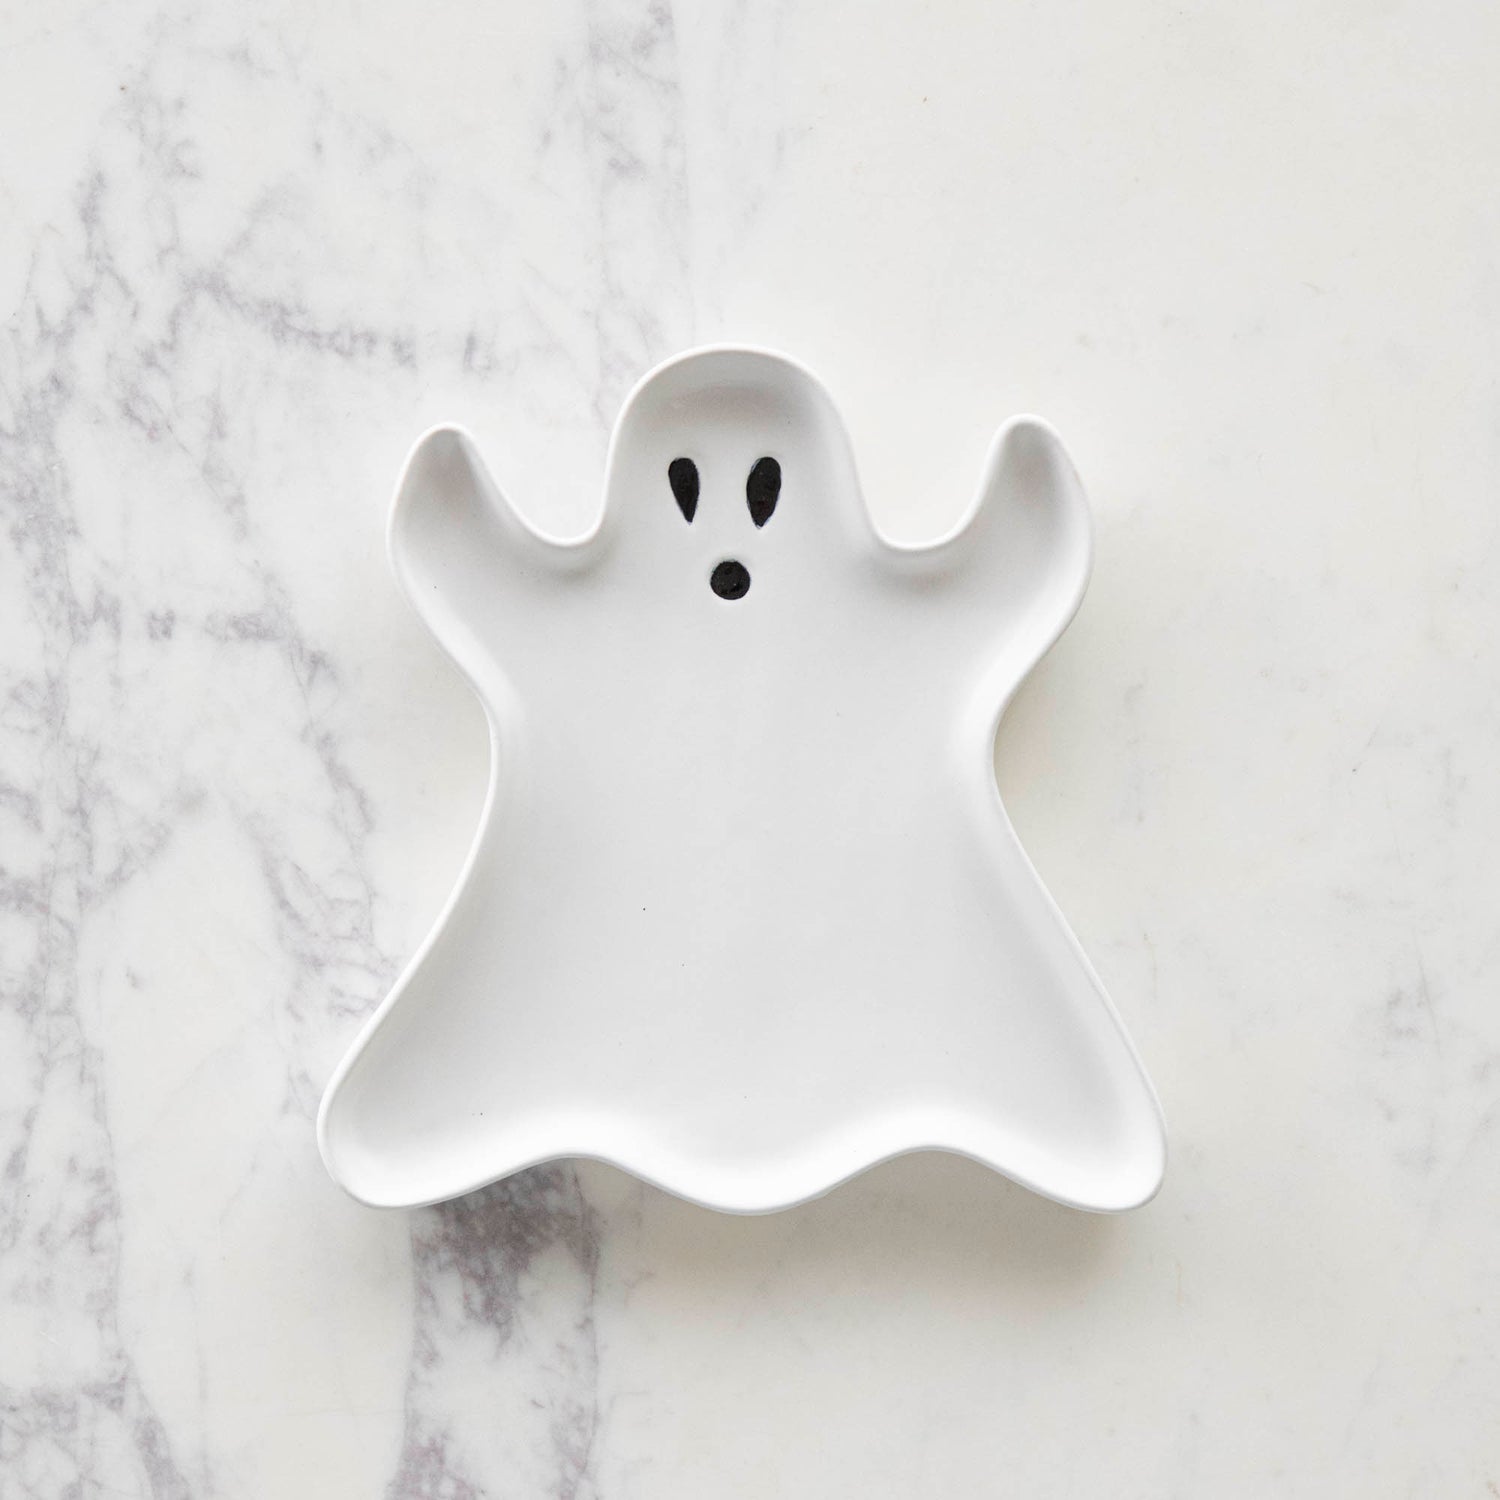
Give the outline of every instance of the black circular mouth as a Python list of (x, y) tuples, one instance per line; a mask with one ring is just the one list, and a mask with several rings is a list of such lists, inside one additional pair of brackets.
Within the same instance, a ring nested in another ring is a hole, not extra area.
[(748, 593), (751, 581), (749, 572), (740, 561), (731, 559), (720, 562), (713, 570), (710, 579), (711, 588), (716, 595), (725, 600), (739, 600)]

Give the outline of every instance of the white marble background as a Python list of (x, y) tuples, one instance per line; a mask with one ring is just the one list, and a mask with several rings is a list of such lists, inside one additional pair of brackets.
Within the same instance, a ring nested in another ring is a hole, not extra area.
[[(703, 1497), (1500, 1496), (1500, 548), (1500, 19), (1477, 3), (710, 4), (11, 3), (0, 8), (0, 966), (0, 1497)], [(316, 1158), (311, 1116), (329, 1070), (439, 908), (473, 830), (487, 754), (479, 711), (398, 599), (382, 558), (386, 498), (408, 441), (435, 419), (464, 420), (521, 503), (563, 525), (593, 505), (606, 428), (632, 379), (677, 347), (722, 336), (779, 344), (817, 367), (848, 411), (874, 506), (891, 527), (932, 533), (966, 502), (991, 431), (1014, 409), (1040, 410), (1068, 437), (1100, 519), (1096, 581), (1077, 624), (1020, 699), (1001, 737), (999, 778), (1022, 834), (1116, 996), (1164, 1098), (1174, 1155), (1162, 1197), (1121, 1220), (1068, 1213), (953, 1159), (907, 1159), (798, 1211), (747, 1222), (692, 1209), (603, 1168), (551, 1167), (444, 1210), (379, 1215), (343, 1199)]]

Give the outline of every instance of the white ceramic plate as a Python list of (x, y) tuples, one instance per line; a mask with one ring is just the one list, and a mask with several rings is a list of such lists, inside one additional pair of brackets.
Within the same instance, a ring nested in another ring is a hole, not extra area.
[(438, 925), (336, 1071), (321, 1105), (318, 1139), (330, 1173), (368, 1204), (409, 1206), (453, 1197), (551, 1157), (598, 1157), (714, 1209), (761, 1212), (807, 1200), (883, 1158), (926, 1147), (965, 1153), (1052, 1199), (1095, 1210), (1126, 1210), (1154, 1194), (1164, 1172), (1165, 1136), (1155, 1096), (1110, 1001), (1017, 841), (998, 796), (992, 761), (996, 722), (1018, 685), (1076, 611), (1090, 567), (1087, 501), (1053, 432), (1033, 418), (1016, 418), (996, 438), (972, 512), (950, 536), (915, 550), (884, 540), (866, 512), (845, 429), (822, 385), (800, 365), (768, 351), (719, 347), (686, 353), (651, 372), (629, 397), (611, 442), (602, 515), (588, 535), (564, 540), (536, 532), (494, 487), (465, 433), (441, 427), (418, 442), (398, 488), (389, 536), (394, 569), (413, 605), (474, 686), (492, 725), (492, 781), (474, 848)]

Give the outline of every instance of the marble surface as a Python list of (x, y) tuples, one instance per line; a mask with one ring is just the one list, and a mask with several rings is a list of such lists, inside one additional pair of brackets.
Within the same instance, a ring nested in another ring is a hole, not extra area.
[[(1500, 101), (1491, 76), (1500, 23), (1480, 5), (746, 5), (160, 5), (59, 2), (0, 10), (0, 507), (0, 1497), (215, 1497), (1182, 1496), (1500, 1495), (1500, 780), (1499, 558)], [(744, 1221), (693, 1209), (603, 1167), (550, 1166), (440, 1210), (379, 1214), (343, 1198), (317, 1160), (311, 1118), (328, 1072), (439, 910), (471, 836), (486, 770), (479, 710), (396, 595), (382, 556), (385, 503), (407, 444), (434, 420), (463, 421), (523, 506), (563, 528), (595, 504), (604, 439), (624, 390), (659, 356), (718, 337), (780, 345), (818, 369), (849, 416), (872, 504), (893, 531), (932, 535), (964, 506), (994, 428), (1015, 409), (1043, 412), (1067, 438), (1099, 517), (1097, 573), (1083, 612), (1003, 727), (997, 774), (1019, 830), (1114, 995), (1161, 1092), (1174, 1148), (1162, 1196), (1120, 1219), (1064, 1211), (957, 1159), (910, 1157), (788, 1214)]]

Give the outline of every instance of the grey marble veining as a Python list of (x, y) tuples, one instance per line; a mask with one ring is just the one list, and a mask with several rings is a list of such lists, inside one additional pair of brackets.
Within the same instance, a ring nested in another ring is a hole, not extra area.
[[(1493, 411), (1495, 21), (1473, 6), (1342, 14), (1200, 8), (491, 6), (282, 8), (64, 4), (0, 17), (0, 293), (0, 1497), (903, 1495), (1011, 1487), (1025, 1495), (1483, 1495), (1500, 1488), (1492, 1407), (1500, 1336), (1500, 959), (1492, 893), (1500, 887)], [(564, 526), (595, 504), (607, 428), (633, 379), (676, 347), (722, 336), (783, 346), (816, 367), (850, 413), (870, 497), (893, 529), (932, 534), (966, 502), (991, 431), (1018, 408), (1053, 418), (1076, 454), (1100, 518), (1097, 576), (1080, 620), (1011, 712), (997, 764), (1013, 817), (1116, 997), (1164, 1098), (1175, 1152), (1162, 1198), (1119, 1221), (1068, 1214), (957, 1160), (908, 1159), (785, 1216), (722, 1220), (596, 1166), (550, 1165), (445, 1208), (379, 1215), (343, 1200), (318, 1163), (311, 1120), (330, 1069), (438, 912), (473, 832), (487, 755), (479, 712), (399, 601), (383, 560), (384, 505), (406, 446), (431, 421), (466, 422), (521, 505)]]

